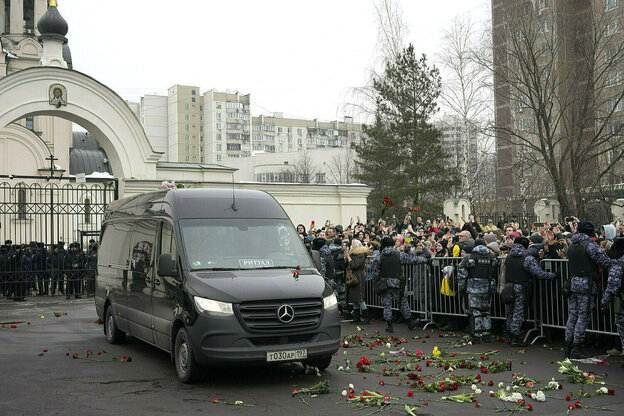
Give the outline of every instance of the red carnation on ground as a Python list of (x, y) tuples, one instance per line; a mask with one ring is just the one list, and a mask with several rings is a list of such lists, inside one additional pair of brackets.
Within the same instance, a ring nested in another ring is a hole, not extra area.
[(488, 386), (493, 386), (494, 384), (494, 383), (491, 379), (488, 383)]
[(219, 403), (219, 399), (216, 398), (212, 400), (212, 403)]
[(533, 408), (532, 404), (528, 404), (527, 407), (528, 411), (532, 411), (533, 409)]
[(569, 406), (568, 404), (568, 410), (570, 411), (574, 409), (574, 405), (570, 404)]
[(608, 389), (608, 395), (613, 395), (615, 394), (615, 390), (611, 389)]
[(576, 408), (580, 408), (581, 406), (581, 405), (580, 401), (576, 401), (574, 405)]
[(409, 390), (411, 391), (408, 391), (407, 396), (408, 397), (413, 397), (414, 394), (413, 391)]
[(379, 385), (383, 385), (381, 386), (385, 385), (385, 382), (382, 380), (380, 380), (379, 383)]
[(479, 370), (483, 373), (488, 373), (488, 369), (485, 367), (483, 367)]
[(46, 353), (49, 351), (46, 349), (44, 349), (43, 352)]
[(566, 401), (570, 401), (571, 399), (570, 395), (567, 395), (565, 398)]
[(479, 401), (475, 402), (475, 407), (479, 408), (480, 407), (480, 403), (478, 402)]
[(78, 354), (74, 353), (72, 356), (73, 359), (75, 359), (79, 358)]
[(428, 404), (428, 402), (426, 401), (422, 403), (424, 404), (422, 405), (427, 406)]
[(40, 352), (39, 356), (43, 356), (45, 354), (41, 353)]
[(10, 328), (17, 328), (17, 326), (15, 325), (11, 325)]

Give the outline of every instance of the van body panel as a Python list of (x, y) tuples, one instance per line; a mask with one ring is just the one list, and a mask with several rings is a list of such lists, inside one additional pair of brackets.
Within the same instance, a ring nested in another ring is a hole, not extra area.
[(188, 283), (193, 292), (199, 296), (231, 303), (238, 303), (246, 301), (297, 298), (321, 298), (326, 285), (324, 280), (318, 273), (300, 275), (296, 280), (294, 274), (295, 268), (291, 269), (263, 269), (220, 272), (188, 272), (189, 276)]

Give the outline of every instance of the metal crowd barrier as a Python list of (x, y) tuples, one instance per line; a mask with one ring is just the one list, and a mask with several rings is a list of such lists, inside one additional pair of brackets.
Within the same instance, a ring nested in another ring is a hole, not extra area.
[[(412, 313), (418, 315), (422, 321), (427, 322), (425, 327), (436, 323), (436, 316), (448, 316), (453, 317), (466, 316), (465, 296), (459, 293), (457, 287), (457, 272), (462, 258), (450, 257), (433, 258), (431, 265), (402, 266), (407, 280), (407, 294)], [(554, 272), (556, 276), (554, 280), (534, 280), (529, 290), (529, 298), (525, 312), (525, 326), (529, 326), (524, 340), (534, 343), (541, 338), (545, 338), (543, 329), (548, 328), (564, 330), (568, 316), (567, 298), (563, 296), (561, 288), (568, 274), (568, 259), (554, 260), (547, 259), (540, 262), (544, 270)], [(613, 308), (604, 314), (599, 311), (601, 295), (606, 287), (607, 275), (605, 271), (599, 280), (598, 294), (592, 299), (592, 319), (587, 331), (593, 333), (618, 336)], [(491, 316), (493, 320), (506, 320), (506, 309), (497, 292), (493, 293)], [(373, 308), (383, 308), (382, 297), (375, 293), (372, 282), (367, 280), (366, 306)], [(449, 287), (454, 292), (451, 297), (441, 293), (443, 277), (443, 268), (451, 265), (454, 269)], [(499, 267), (503, 266), (504, 258), (500, 257)], [(393, 303), (393, 309), (397, 310), (399, 306)]]

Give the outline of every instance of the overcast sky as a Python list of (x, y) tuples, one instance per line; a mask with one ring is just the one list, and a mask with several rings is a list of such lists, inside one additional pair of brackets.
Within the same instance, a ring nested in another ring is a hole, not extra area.
[[(372, 0), (223, 0), (219, 1), (207, 0), (59, 0), (59, 10), (69, 23), (68, 37), (75, 69), (92, 76), (115, 90), (124, 98), (134, 100), (145, 94), (166, 94), (167, 88), (175, 84), (198, 85), (202, 92), (213, 88), (251, 94), (253, 115), (283, 112), (286, 116), (330, 120), (343, 117), (342, 103), (349, 88), (364, 84), (375, 55), (377, 28)], [(417, 53), (425, 53), (434, 59), (439, 49), (443, 30), (455, 16), (469, 13), (477, 20), (489, 18), (489, 0), (402, 0), (401, 4), (409, 31), (407, 41), (414, 43)]]

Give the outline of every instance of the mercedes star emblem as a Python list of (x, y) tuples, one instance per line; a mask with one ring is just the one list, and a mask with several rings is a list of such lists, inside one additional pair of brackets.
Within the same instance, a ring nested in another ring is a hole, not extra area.
[(277, 316), (280, 321), (284, 323), (290, 323), (294, 318), (294, 310), (292, 306), (286, 304), (280, 306), (277, 311)]

